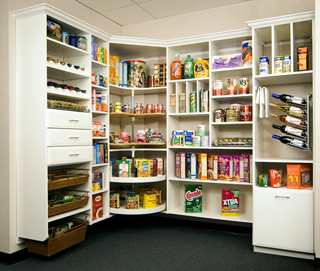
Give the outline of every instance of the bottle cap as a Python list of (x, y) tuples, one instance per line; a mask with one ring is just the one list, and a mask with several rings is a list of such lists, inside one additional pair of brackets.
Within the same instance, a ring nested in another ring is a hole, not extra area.
[(277, 98), (279, 98), (281, 96), (277, 94), (272, 94), (272, 97)]
[(272, 135), (272, 138), (279, 139), (280, 139), (280, 136), (274, 135)]

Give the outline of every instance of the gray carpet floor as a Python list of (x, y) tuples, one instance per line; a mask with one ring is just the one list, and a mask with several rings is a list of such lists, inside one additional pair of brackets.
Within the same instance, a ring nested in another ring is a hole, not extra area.
[(191, 270), (228, 270), (232, 271), (251, 270), (288, 270), (293, 271), (314, 270), (314, 261), (294, 258), (257, 253), (253, 252), (251, 234), (228, 232), (215, 229), (211, 224), (207, 227), (197, 227), (197, 223), (192, 225), (187, 221), (177, 221), (173, 219), (154, 218), (150, 219), (146, 216), (117, 216), (89, 227), (85, 241), (74, 246), (49, 258), (30, 254), (29, 258), (11, 265), (0, 264), (0, 270), (18, 271), (22, 270), (43, 271), (56, 271), (72, 270), (76, 271), (89, 270), (140, 271), (149, 270)]

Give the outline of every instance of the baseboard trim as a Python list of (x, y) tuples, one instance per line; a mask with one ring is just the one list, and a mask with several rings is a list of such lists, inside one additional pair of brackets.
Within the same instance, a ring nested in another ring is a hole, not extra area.
[(0, 264), (6, 264), (8, 265), (16, 263), (24, 260), (30, 257), (30, 253), (28, 252), (26, 248), (21, 250), (20, 250), (10, 254), (2, 252), (0, 252)]
[(311, 254), (299, 252), (289, 251), (277, 249), (268, 248), (256, 246), (254, 246), (254, 252), (270, 254), (282, 256), (285, 256), (299, 258), (311, 260), (314, 260), (314, 254)]

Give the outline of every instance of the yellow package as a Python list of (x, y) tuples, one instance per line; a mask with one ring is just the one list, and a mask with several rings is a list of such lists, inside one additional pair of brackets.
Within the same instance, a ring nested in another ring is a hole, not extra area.
[(150, 161), (146, 160), (143, 160), (138, 162), (137, 173), (137, 177), (150, 177)]

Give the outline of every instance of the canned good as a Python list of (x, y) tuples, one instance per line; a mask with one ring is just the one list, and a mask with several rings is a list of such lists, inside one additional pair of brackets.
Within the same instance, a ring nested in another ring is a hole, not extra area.
[(121, 142), (121, 138), (119, 137), (115, 137), (114, 140), (116, 144), (122, 143)]
[(224, 110), (222, 109), (216, 109), (214, 112), (214, 122), (224, 122)]
[(234, 109), (227, 109), (226, 112), (226, 122), (235, 122), (236, 120), (236, 110)]
[(77, 46), (79, 49), (86, 50), (87, 48), (87, 42), (86, 37), (82, 36), (78, 36), (78, 41)]
[(240, 120), (243, 121), (252, 121), (252, 106), (247, 105), (245, 106), (241, 106), (240, 113)]
[(148, 82), (149, 87), (154, 87), (154, 75), (149, 75), (148, 77), (148, 81), (149, 83)]
[(120, 102), (116, 102), (115, 105), (115, 112), (117, 113), (121, 113), (122, 111), (122, 103)]
[(276, 56), (274, 60), (274, 72), (275, 74), (279, 73), (282, 73), (283, 67), (283, 57), (281, 56)]
[(267, 75), (269, 72), (268, 73), (269, 69), (269, 61), (268, 57), (264, 56), (262, 57), (260, 57), (260, 75)]
[(241, 78), (239, 81), (239, 94), (249, 94), (249, 78)]
[(146, 62), (139, 60), (129, 60), (124, 62), (128, 63), (128, 87), (140, 88), (144, 88), (145, 87), (146, 75)]
[(230, 95), (236, 95), (237, 93), (237, 80), (232, 78), (230, 78), (229, 80), (228, 78), (227, 85), (227, 94)]
[(239, 103), (230, 103), (230, 109), (235, 109), (236, 111), (236, 121), (240, 121), (240, 115), (241, 105), (243, 104)]
[(157, 201), (158, 201), (157, 197), (157, 193), (153, 191), (146, 191), (143, 195), (143, 209), (147, 209), (156, 208), (157, 206)]
[(139, 194), (135, 192), (128, 192), (126, 195), (126, 209), (139, 209)]
[(128, 137), (128, 133), (126, 132), (121, 132), (120, 135), (121, 139), (122, 138)]
[(214, 82), (213, 91), (213, 95), (216, 96), (222, 96), (223, 94), (223, 85), (222, 80), (215, 80)]
[(156, 113), (164, 113), (164, 109), (163, 104), (158, 104), (157, 106), (157, 110), (158, 112)]
[(197, 93), (195, 92), (191, 92), (190, 97), (190, 113), (196, 113), (197, 111)]
[(119, 137), (120, 137), (120, 132), (118, 131), (114, 131), (113, 134), (114, 138)]
[(198, 125), (197, 128), (197, 136), (205, 136), (206, 134), (206, 126), (204, 125)]
[(124, 104), (126, 105), (123, 105), (122, 110), (122, 112), (126, 113), (130, 113), (130, 106), (128, 104)]
[(116, 191), (112, 190), (111, 192), (110, 190), (110, 208), (120, 208), (120, 193)]
[(287, 73), (291, 72), (291, 56), (289, 55), (287, 55), (283, 57), (283, 73)]
[(252, 40), (242, 41), (242, 66), (245, 66), (252, 65)]
[(153, 105), (151, 104), (147, 104), (146, 107), (146, 113), (153, 113)]
[(156, 104), (154, 107), (154, 113), (159, 113), (158, 110), (158, 106)]
[(142, 114), (143, 106), (142, 108), (142, 103), (136, 103), (135, 113), (138, 114)]
[(200, 147), (201, 145), (201, 136), (193, 136), (192, 141), (193, 148), (194, 147)]

